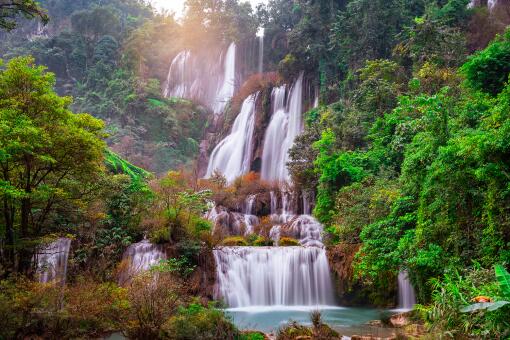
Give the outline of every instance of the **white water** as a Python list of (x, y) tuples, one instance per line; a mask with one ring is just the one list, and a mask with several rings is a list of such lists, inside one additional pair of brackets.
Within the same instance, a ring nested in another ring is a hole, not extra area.
[(398, 275), (398, 287), (399, 309), (404, 310), (411, 310), (416, 303), (415, 291), (408, 277), (408, 273), (405, 271), (401, 271)]
[(242, 105), (241, 111), (235, 120), (230, 134), (216, 146), (211, 155), (209, 161), (207, 172), (205, 177), (209, 178), (216, 170), (223, 174), (228, 182), (231, 183), (236, 178), (250, 171), (252, 151), (252, 140), (255, 121), (255, 105), (258, 92), (246, 98)]
[(58, 284), (64, 284), (66, 279), (68, 259), (71, 242), (71, 240), (67, 238), (60, 238), (46, 245), (38, 250), (34, 257), (37, 265), (36, 273), (38, 277), (38, 282), (45, 283), (54, 282)]
[[(181, 51), (171, 62), (163, 93), (164, 97), (172, 97), (183, 98), (197, 101), (208, 107), (217, 115), (222, 113), (235, 92), (236, 70), (236, 47), (235, 43), (231, 43), (223, 57), (213, 50), (206, 56), (194, 54), (188, 50)], [(223, 63), (217, 63), (218, 59), (223, 61)]]
[(259, 48), (258, 65), (258, 73), (263, 73), (263, 66), (264, 46), (264, 28), (260, 28), (258, 33), (257, 36), (259, 44)]
[(286, 164), (289, 161), (288, 152), (294, 143), (295, 138), (301, 133), (303, 128), (302, 113), (302, 96), (303, 74), (302, 72), (291, 88), (286, 104), (285, 101), (286, 87), (282, 86), (274, 89), (272, 94), (273, 106), (273, 114), (265, 135), (262, 160), (261, 178), (265, 180), (283, 182), (289, 180), (289, 175)]
[(223, 69), (224, 69), (223, 79), (216, 96), (214, 105), (213, 110), (215, 114), (221, 114), (225, 108), (228, 102), (234, 94), (235, 88), (236, 64), (236, 43), (231, 43), (228, 49), (225, 57)]
[(333, 289), (325, 249), (313, 247), (222, 247), (213, 251), (217, 266), (218, 285), (216, 294), (218, 298), (223, 298), (229, 307), (278, 306), (305, 306), (334, 305)]
[(166, 256), (161, 246), (152, 244), (147, 240), (144, 240), (140, 242), (132, 244), (127, 248), (123, 255), (123, 261), (127, 267), (122, 272), (119, 278), (119, 283), (122, 284), (130, 281), (133, 277), (142, 272), (148, 270), (153, 266), (157, 264), (162, 260), (166, 258)]

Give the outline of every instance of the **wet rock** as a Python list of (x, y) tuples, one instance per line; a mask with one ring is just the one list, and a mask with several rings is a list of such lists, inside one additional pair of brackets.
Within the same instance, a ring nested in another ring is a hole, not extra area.
[(410, 318), (411, 314), (410, 312), (404, 312), (406, 313), (402, 313), (396, 314), (390, 317), (389, 321), (390, 325), (396, 328), (400, 328), (408, 325), (412, 323), (411, 322)]

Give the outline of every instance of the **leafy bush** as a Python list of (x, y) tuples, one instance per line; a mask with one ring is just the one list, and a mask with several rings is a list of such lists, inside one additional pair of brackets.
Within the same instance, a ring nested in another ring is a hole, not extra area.
[(238, 236), (231, 236), (233, 237), (229, 237), (225, 238), (222, 242), (222, 245), (227, 246), (248, 246), (248, 243), (244, 237)]
[(129, 308), (128, 312), (121, 316), (120, 326), (129, 338), (137, 339), (158, 338), (164, 324), (171, 316), (175, 314), (183, 296), (181, 287), (177, 281), (168, 273), (160, 273), (156, 277), (150, 273), (146, 273), (136, 277), (128, 288), (128, 294)]
[(507, 82), (510, 71), (510, 29), (505, 34), (494, 41), (484, 50), (477, 53), (461, 68), (465, 74), (470, 85), (475, 89), (480, 90), (495, 95), (501, 92)]
[(258, 236), (252, 243), (253, 246), (261, 246), (259, 247), (266, 246), (272, 246), (273, 244), (273, 240), (270, 239), (262, 236)]
[(431, 279), (433, 289), (431, 306), (417, 306), (430, 329), (434, 333), (449, 335), (458, 338), (468, 337), (491, 338), (507, 338), (510, 334), (510, 321), (508, 317), (510, 310), (510, 305), (505, 305), (493, 310), (482, 308), (465, 308), (471, 302), (479, 299), (496, 300), (501, 301), (506, 286), (494, 280), (492, 270), (484, 269), (479, 266), (461, 271), (453, 270), (449, 271), (440, 279)]
[(284, 326), (278, 330), (276, 339), (279, 340), (310, 339), (324, 340), (329, 339), (334, 339), (339, 338), (339, 334), (328, 326), (322, 322), (321, 315), (319, 311), (313, 311), (310, 315), (310, 319), (312, 323), (312, 327), (307, 327), (299, 324), (296, 322), (292, 322)]
[(161, 338), (166, 339), (181, 340), (196, 339), (211, 340), (222, 339), (229, 340), (238, 339), (240, 335), (239, 332), (229, 319), (226, 318), (223, 312), (211, 306), (205, 307), (197, 303), (193, 303), (186, 307), (180, 307), (176, 315), (170, 318), (164, 325), (160, 334)]
[(283, 237), (278, 241), (278, 245), (281, 246), (285, 247), (286, 246), (300, 246), (300, 245), (299, 241), (293, 238), (287, 237)]
[(117, 316), (125, 314), (128, 306), (125, 289), (119, 287), (113, 283), (105, 283), (101, 284), (79, 279), (75, 284), (64, 287), (33, 282), (23, 278), (0, 281), (0, 324), (2, 335), (8, 338), (22, 338), (36, 335), (44, 337), (59, 338), (67, 338), (98, 337), (105, 333), (117, 329)]
[(190, 264), (188, 259), (183, 256), (178, 258), (172, 258), (165, 260), (161, 260), (158, 264), (151, 267), (151, 271), (159, 273), (177, 273), (182, 277), (186, 277), (193, 273), (195, 266)]

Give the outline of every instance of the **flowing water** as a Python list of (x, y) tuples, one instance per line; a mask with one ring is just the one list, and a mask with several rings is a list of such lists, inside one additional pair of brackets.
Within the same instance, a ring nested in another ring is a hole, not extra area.
[[(189, 99), (199, 102), (208, 107), (217, 115), (221, 114), (234, 94), (236, 82), (236, 43), (231, 43), (224, 54), (217, 54), (215, 51), (209, 52), (207, 56), (195, 54), (188, 50), (182, 51), (174, 57), (170, 65), (163, 93), (164, 97), (173, 97)], [(218, 59), (223, 60), (222, 64), (217, 62)]]
[(307, 306), (334, 305), (333, 289), (325, 249), (314, 247), (223, 247), (213, 251), (217, 266), (218, 284), (217, 298), (221, 298), (231, 307), (276, 306)]
[(258, 73), (263, 73), (263, 67), (264, 47), (264, 28), (260, 28), (258, 33), (257, 35), (259, 46), (258, 65)]
[(228, 182), (231, 183), (236, 178), (246, 173), (250, 170), (252, 151), (253, 146), (252, 143), (253, 132), (255, 123), (255, 104), (258, 93), (251, 95), (244, 100), (241, 110), (235, 121), (230, 134), (217, 145), (213, 151), (210, 157), (206, 175), (206, 178), (211, 177), (216, 170), (223, 174)]
[(286, 164), (289, 161), (288, 152), (294, 143), (295, 138), (302, 132), (303, 126), (302, 116), (303, 76), (302, 72), (291, 88), (287, 101), (285, 101), (286, 92), (286, 86), (279, 87), (274, 89), (272, 95), (272, 99), (273, 111), (271, 120), (265, 135), (262, 160), (261, 178), (265, 180), (282, 182), (290, 180)]
[(140, 272), (149, 270), (152, 266), (157, 264), (166, 257), (164, 250), (160, 245), (151, 244), (147, 239), (140, 242), (132, 244), (127, 248), (123, 255), (123, 261), (126, 266), (120, 275), (118, 283), (123, 284), (128, 282)]
[(218, 91), (216, 96), (214, 105), (213, 110), (215, 114), (221, 114), (224, 110), (228, 102), (234, 94), (235, 88), (236, 66), (236, 43), (231, 43), (228, 49), (225, 57), (223, 66), (224, 72), (221, 84)]
[(411, 310), (416, 303), (415, 291), (408, 277), (408, 273), (405, 271), (401, 271), (398, 275), (398, 293), (399, 303), (398, 310)]
[(64, 284), (66, 279), (68, 259), (71, 242), (71, 240), (67, 238), (60, 238), (50, 243), (39, 249), (35, 255), (35, 259), (37, 266), (36, 274), (39, 282), (44, 283), (54, 282), (58, 284)]

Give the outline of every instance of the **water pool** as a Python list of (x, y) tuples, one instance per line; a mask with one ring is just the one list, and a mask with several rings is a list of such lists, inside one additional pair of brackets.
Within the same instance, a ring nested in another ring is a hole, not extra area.
[[(364, 326), (368, 321), (380, 319), (383, 314), (389, 313), (390, 311), (364, 308), (354, 308), (330, 306), (252, 306), (254, 307), (232, 308), (225, 309), (226, 314), (230, 316), (233, 322), (241, 329), (259, 330), (268, 333), (275, 332), (282, 326), (286, 324), (290, 321), (296, 321), (301, 324), (306, 325), (310, 325), (310, 312), (317, 310), (321, 312), (323, 322), (329, 325), (342, 334), (359, 334), (369, 331), (373, 333), (372, 327)], [(384, 328), (379, 331), (384, 332)]]

